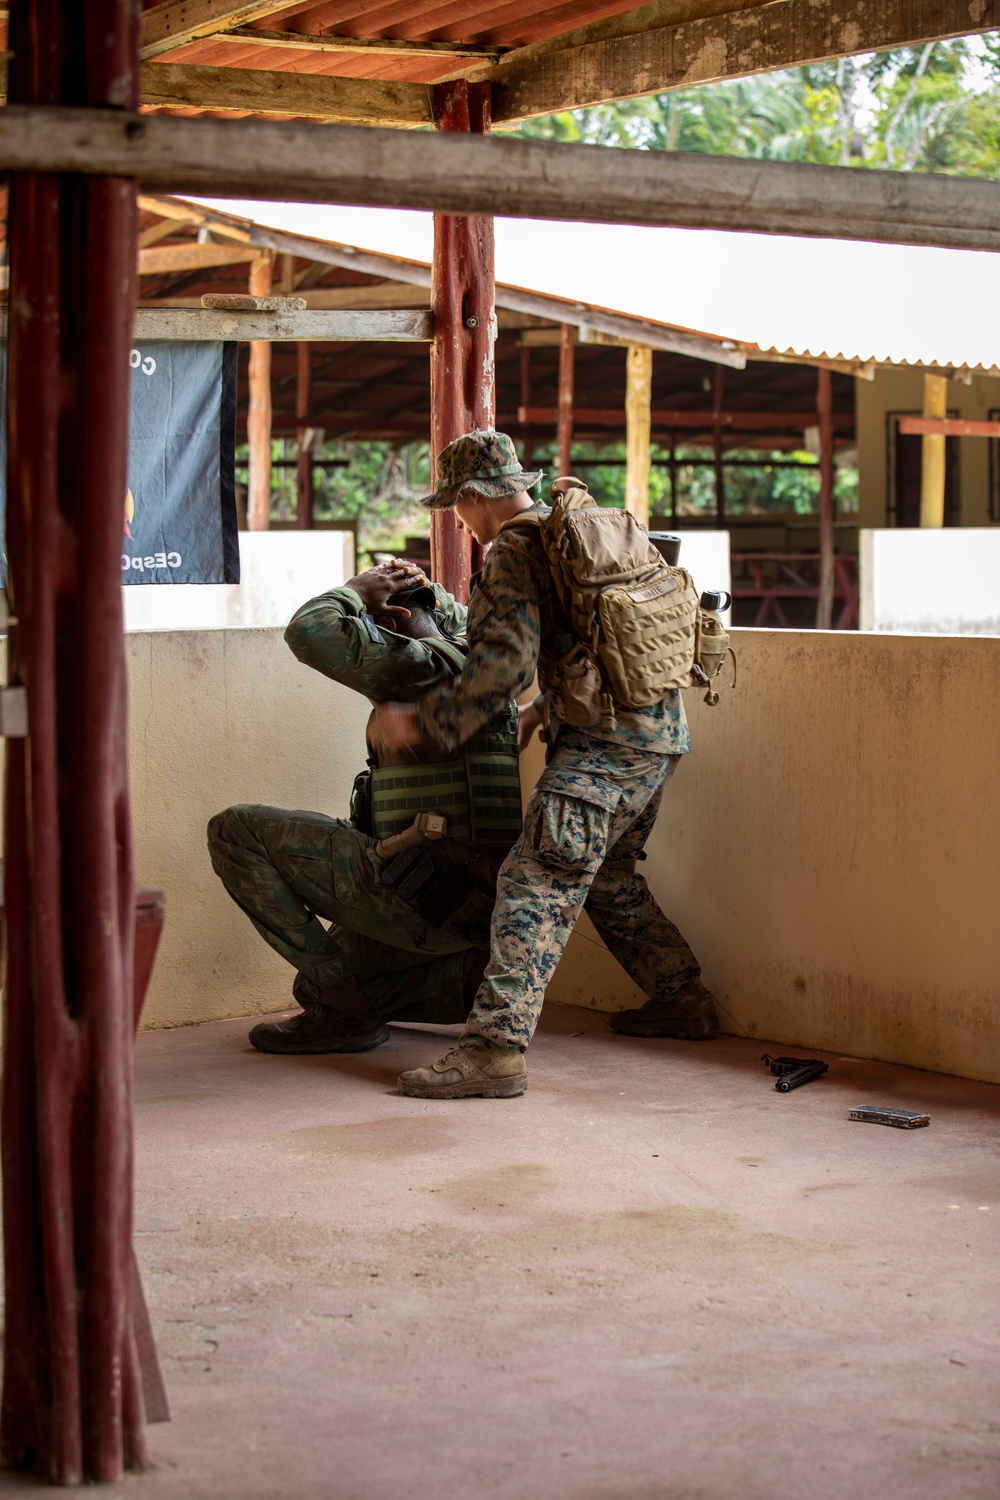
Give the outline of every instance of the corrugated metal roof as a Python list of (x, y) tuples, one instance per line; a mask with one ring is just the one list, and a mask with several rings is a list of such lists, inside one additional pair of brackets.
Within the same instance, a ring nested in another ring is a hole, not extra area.
[[(865, 367), (872, 364), (965, 369), (991, 374), (1000, 370), (1000, 300), (996, 295), (1000, 257), (989, 253), (686, 230), (497, 219), (497, 281), (732, 343), (752, 353)], [(429, 263), (432, 244), (432, 216), (408, 211), (265, 203), (217, 204), (263, 223)]]

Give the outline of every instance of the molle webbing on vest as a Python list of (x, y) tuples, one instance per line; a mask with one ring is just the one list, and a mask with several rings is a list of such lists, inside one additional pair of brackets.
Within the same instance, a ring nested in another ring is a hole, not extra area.
[(389, 837), (411, 825), (420, 811), (436, 811), (448, 818), (448, 837), (472, 840), (472, 824), (465, 758), (454, 761), (399, 766), (372, 770), (372, 832), (375, 838)]
[(480, 844), (512, 845), (522, 826), (516, 708), (512, 704), (508, 712), (492, 721), (467, 741), (460, 756), (453, 760), (373, 769), (371, 773), (372, 833), (376, 838), (388, 837), (410, 826), (420, 811), (436, 811), (448, 818), (448, 837)]
[(475, 754), (470, 752), (464, 758), (472, 813), (473, 841), (477, 844), (511, 844), (521, 831), (523, 821), (518, 757), (508, 754)]

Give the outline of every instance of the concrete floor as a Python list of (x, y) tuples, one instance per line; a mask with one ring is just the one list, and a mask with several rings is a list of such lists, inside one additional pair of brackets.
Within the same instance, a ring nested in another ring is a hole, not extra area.
[[(529, 1058), (531, 1089), (521, 1100), (432, 1103), (394, 1093), (396, 1072), (438, 1054), (448, 1033), (394, 1027), (389, 1044), (360, 1058), (280, 1059), (253, 1053), (240, 1021), (142, 1035), (138, 1071), (138, 1246), (175, 1415), (150, 1431), (155, 1470), (100, 1491), (148, 1500), (314, 1500), (438, 1500), (778, 1500), (936, 1500), (1000, 1495), (1000, 1292), (998, 1282), (1000, 1087), (832, 1056), (826, 1078), (782, 1097), (759, 1061), (763, 1043), (731, 1039), (703, 1045), (614, 1038), (601, 1015), (551, 1006)], [(908, 1132), (849, 1122), (847, 1109), (860, 1101), (922, 1107), (933, 1115), (930, 1129)], [(34, 1484), (6, 1475), (0, 1492), (38, 1492)]]

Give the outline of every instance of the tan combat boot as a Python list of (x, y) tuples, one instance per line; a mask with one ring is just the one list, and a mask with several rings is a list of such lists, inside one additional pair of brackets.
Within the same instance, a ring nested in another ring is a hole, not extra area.
[(401, 1093), (420, 1098), (460, 1098), (476, 1096), (487, 1098), (509, 1097), (522, 1094), (527, 1089), (527, 1073), (523, 1054), (519, 1051), (475, 1045), (455, 1047), (428, 1067), (406, 1071), (399, 1076), (398, 1086)]

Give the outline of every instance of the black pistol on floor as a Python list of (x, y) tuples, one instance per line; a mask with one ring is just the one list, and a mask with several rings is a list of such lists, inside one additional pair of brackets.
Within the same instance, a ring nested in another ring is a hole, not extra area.
[(764, 1053), (761, 1060), (769, 1066), (771, 1074), (777, 1077), (776, 1090), (785, 1093), (821, 1076), (828, 1070), (828, 1065), (820, 1060), (786, 1056), (774, 1058)]

